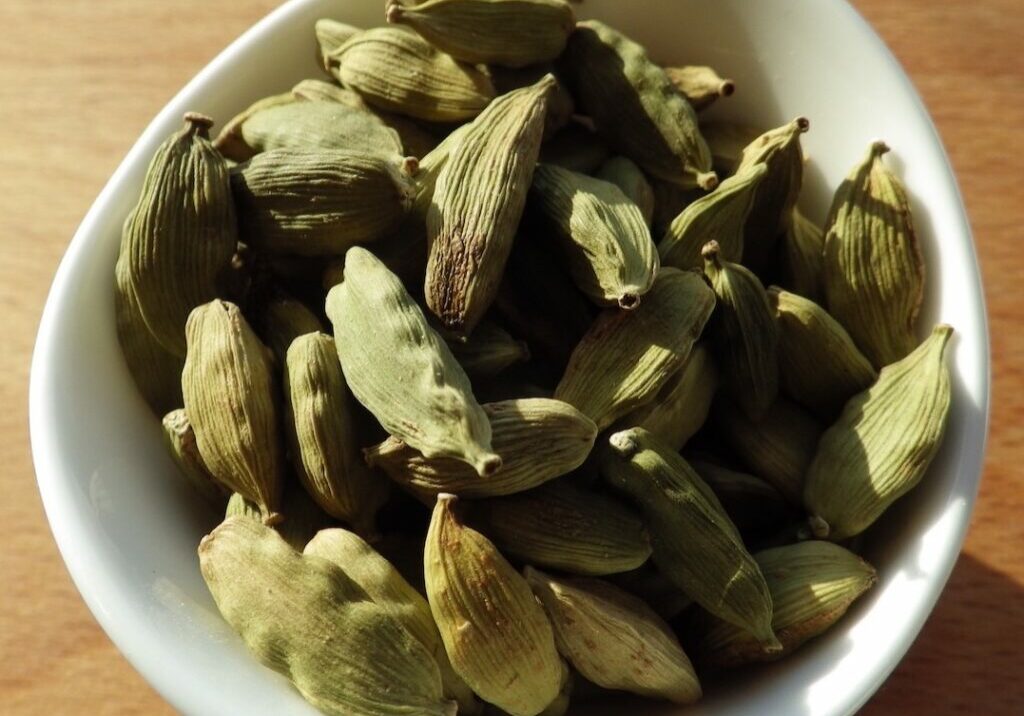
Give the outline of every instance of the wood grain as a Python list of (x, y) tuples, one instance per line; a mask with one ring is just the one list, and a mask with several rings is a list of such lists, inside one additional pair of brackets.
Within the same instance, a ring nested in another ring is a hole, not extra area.
[[(0, 8), (0, 303), (7, 338), (0, 353), (0, 466), (0, 522), (5, 532), (0, 567), (4, 595), (0, 608), (0, 711), (6, 714), (159, 714), (172, 712), (115, 649), (92, 618), (69, 579), (47, 527), (36, 488), (28, 446), (27, 383), (30, 354), (41, 309), (54, 270), (78, 222), (134, 140), (162, 105), (223, 47), (277, 4), (271, 0), (236, 0), (230, 2), (118, 0), (42, 3), (31, 0), (2, 0)], [(935, 715), (1024, 712), (1024, 549), (1024, 486), (1019, 465), (1024, 461), (1024, 332), (1020, 331), (1024, 275), (1024, 61), (1024, 20), (1018, 0), (975, 0), (968, 2), (856, 0), (855, 5), (873, 23), (911, 75), (936, 121), (957, 171), (972, 222), (984, 273), (994, 353), (992, 426), (984, 482), (965, 551), (937, 608), (911, 652), (866, 709), (865, 714), (929, 713)]]

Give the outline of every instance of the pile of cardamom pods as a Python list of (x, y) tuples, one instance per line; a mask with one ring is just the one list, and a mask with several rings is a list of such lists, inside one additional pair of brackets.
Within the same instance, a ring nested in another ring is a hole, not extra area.
[(853, 552), (857, 536), (922, 479), (941, 442), (950, 402), (946, 348), (953, 329), (941, 324), (921, 343), (915, 323), (924, 292), (924, 266), (905, 191), (882, 159), (888, 147), (876, 141), (839, 187), (823, 229), (799, 212), (804, 117), (767, 131), (700, 119), (696, 113), (735, 89), (708, 67), (659, 67), (638, 43), (599, 21), (578, 21), (564, 0), (390, 0), (382, 27), (360, 29), (324, 18), (314, 28), (325, 75), (254, 103), (210, 139), (211, 119), (195, 113), (158, 149), (124, 230), (116, 272), (116, 328), (134, 381), (163, 423), (170, 452), (197, 493), (225, 518), (199, 545), (200, 567), (219, 610), (263, 664), (286, 675), (309, 702), (327, 714), (558, 714), (609, 689), (687, 704), (702, 696), (698, 673), (782, 657), (829, 628), (876, 580), (875, 570)]

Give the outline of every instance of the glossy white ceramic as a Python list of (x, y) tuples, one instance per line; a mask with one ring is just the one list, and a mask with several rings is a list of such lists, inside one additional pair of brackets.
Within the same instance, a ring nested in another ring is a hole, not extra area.
[[(987, 424), (989, 357), (982, 289), (967, 220), (944, 150), (914, 89), (886, 47), (852, 8), (840, 0), (630, 0), (586, 0), (578, 12), (607, 20), (646, 44), (654, 57), (676, 63), (709, 63), (737, 81), (737, 93), (712, 111), (767, 127), (804, 114), (812, 121), (803, 143), (810, 158), (801, 205), (820, 221), (833, 189), (874, 138), (884, 138), (894, 149), (889, 159), (907, 183), (927, 259), (928, 293), (921, 326), (942, 320), (958, 329), (952, 353), (954, 384), (953, 412), (944, 446), (922, 485), (890, 511), (865, 542), (866, 556), (877, 565), (882, 581), (834, 630), (779, 665), (735, 673), (727, 681), (708, 684), (706, 699), (687, 714), (779, 714), (812, 716), (851, 713), (873, 693), (903, 656), (933, 607), (958, 554), (978, 486)], [(195, 550), (200, 538), (216, 521), (185, 488), (162, 447), (159, 424), (137, 395), (118, 350), (113, 317), (113, 270), (122, 222), (137, 197), (147, 163), (159, 142), (179, 127), (185, 110), (208, 112), (221, 123), (256, 98), (285, 90), (304, 77), (317, 76), (312, 29), (315, 18), (329, 16), (363, 26), (382, 22), (382, 0), (294, 0), (283, 5), (230, 46), (179, 93), (151, 123), (107, 184), (77, 231), (57, 272), (41, 323), (32, 366), (30, 398), (32, 447), (40, 489), (54, 534), (73, 579), (100, 623), (125, 655), (169, 702), (186, 714), (308, 715), (314, 713), (281, 678), (260, 666), (220, 618), (200, 577)], [(683, 711), (669, 705), (612, 701), (573, 709), (577, 714), (675, 714)], [(214, 6), (205, 21), (215, 21)]]

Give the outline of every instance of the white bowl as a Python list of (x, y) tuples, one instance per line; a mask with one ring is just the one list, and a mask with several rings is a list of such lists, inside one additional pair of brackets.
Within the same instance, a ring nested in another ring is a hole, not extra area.
[[(866, 701), (904, 655), (930, 612), (957, 558), (978, 486), (986, 432), (989, 382), (987, 329), (977, 263), (961, 199), (941, 143), (913, 87), (883, 43), (849, 5), (838, 0), (799, 1), (587, 0), (578, 13), (603, 18), (643, 42), (662, 61), (710, 64), (737, 81), (738, 93), (712, 111), (768, 127), (805, 114), (812, 124), (803, 141), (810, 159), (801, 205), (813, 218), (822, 219), (832, 190), (877, 137), (894, 147), (890, 159), (907, 183), (927, 262), (928, 289), (921, 330), (940, 320), (952, 324), (958, 333), (951, 356), (954, 390), (952, 414), (943, 448), (921, 486), (888, 513), (863, 546), (867, 557), (879, 568), (880, 582), (835, 629), (779, 664), (738, 673), (724, 684), (709, 686), (706, 699), (688, 714), (850, 714)], [(315, 76), (313, 22), (324, 15), (367, 27), (383, 22), (381, 0), (292, 0), (265, 18), (206, 67), (154, 119), (105, 187), (78, 230), (57, 272), (41, 323), (31, 371), (30, 409), (32, 444), (38, 480), (50, 524), (73, 579), (101, 625), (125, 655), (172, 705), (189, 714), (309, 715), (315, 713), (282, 678), (259, 665), (219, 616), (199, 573), (195, 546), (216, 520), (188, 490), (163, 449), (159, 424), (138, 395), (120, 355), (114, 327), (113, 272), (122, 222), (138, 196), (145, 169), (158, 144), (179, 127), (185, 110), (206, 112), (222, 123), (254, 99), (285, 90), (302, 78)], [(587, 714), (621, 714), (626, 706), (614, 701), (572, 711)], [(678, 707), (652, 703), (634, 709), (643, 714), (680, 714)]]

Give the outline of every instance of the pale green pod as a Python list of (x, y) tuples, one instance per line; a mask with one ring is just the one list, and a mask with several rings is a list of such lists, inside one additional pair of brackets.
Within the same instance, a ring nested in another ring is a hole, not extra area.
[(456, 509), (457, 497), (441, 494), (435, 506), (424, 549), (424, 569), (428, 601), (450, 661), (456, 672), (483, 700), (496, 705), (514, 716), (536, 716), (557, 698), (566, 677), (566, 669), (556, 649), (552, 627), (526, 582), (486, 537), (463, 523)]
[(718, 385), (718, 370), (707, 346), (699, 342), (692, 349), (684, 367), (665, 383), (655, 399), (631, 412), (618, 421), (622, 429), (635, 426), (642, 427), (656, 435), (666, 443), (680, 451), (687, 442), (705, 423)]
[(710, 151), (700, 133), (693, 108), (675, 88), (663, 69), (649, 59), (643, 47), (617, 31), (596, 20), (588, 20), (577, 24), (560, 62), (569, 86), (583, 113), (591, 117), (597, 130), (616, 151), (632, 159), (651, 175), (685, 186), (697, 186), (710, 191), (717, 183), (717, 177), (712, 168)]
[(917, 341), (914, 329), (924, 292), (924, 265), (918, 240), (912, 224), (909, 202), (899, 179), (885, 167), (881, 156), (890, 150), (883, 142), (873, 143), (866, 158), (847, 177), (837, 191), (825, 226), (824, 287), (828, 311), (847, 329), (858, 346), (878, 369), (903, 358), (915, 348)]
[(193, 427), (199, 452), (208, 470), (221, 484), (258, 504), (265, 519), (272, 522), (278, 508), (283, 478), (283, 452), (279, 439), (279, 418), (276, 404), (277, 390), (269, 352), (248, 325), (237, 306), (218, 299), (193, 309), (186, 325), (187, 353), (182, 378), (184, 406)]
[(644, 174), (637, 164), (628, 158), (621, 156), (615, 156), (610, 158), (601, 165), (595, 176), (599, 179), (615, 184), (640, 210), (646, 224), (650, 226), (653, 218), (655, 203), (654, 190)]
[(843, 327), (822, 308), (810, 300), (772, 286), (768, 291), (769, 302), (773, 307), (779, 329), (779, 371), (782, 388), (791, 399), (808, 409), (828, 423), (833, 419), (852, 396), (868, 388), (877, 379), (877, 372), (859, 350)]
[(412, 206), (416, 190), (411, 174), (416, 168), (416, 160), (338, 149), (280, 149), (261, 153), (232, 170), (231, 185), (238, 206), (244, 238), (258, 246), (274, 252), (312, 256), (342, 254), (349, 247), (381, 238), (397, 227)]
[(778, 659), (794, 651), (807, 641), (826, 631), (842, 617), (853, 603), (877, 582), (877, 574), (873, 567), (855, 554), (835, 544), (818, 541), (807, 541), (762, 551), (754, 555), (770, 589), (774, 606), (773, 627), (783, 647), (781, 652), (766, 654), (751, 636), (728, 622), (716, 621), (705, 629), (698, 643), (702, 662), (711, 666), (732, 667), (754, 662)]
[(429, 253), (424, 290), (427, 305), (447, 330), (460, 335), (468, 335), (489, 307), (497, 292), (525, 204), (543, 133), (547, 99), (556, 82), (551, 74), (533, 85), (499, 97), (476, 118), (461, 140), (454, 145), (437, 178), (427, 216)]
[(876, 382), (867, 390), (853, 397), (845, 406), (839, 418), (822, 436), (808, 471), (803, 495), (805, 506), (821, 529), (819, 535), (837, 541), (859, 534), (876, 520), (889, 506), (919, 483), (940, 446), (948, 417), (951, 398), (950, 377), (945, 355), (953, 328), (940, 323), (923, 343), (905, 358), (882, 369)]
[(221, 613), (263, 664), (287, 677), (308, 702), (325, 714), (336, 716), (399, 716), (412, 713), (425, 716), (454, 716), (457, 706), (443, 698), (439, 669), (430, 652), (384, 609), (373, 602), (361, 588), (332, 563), (319, 557), (304, 556), (287, 545), (273, 530), (245, 517), (232, 517), (200, 542), (199, 553), (201, 572)]
[(700, 122), (700, 130), (708, 145), (712, 156), (713, 165), (717, 171), (729, 175), (734, 174), (740, 163), (745, 148), (763, 134), (763, 130), (752, 126), (718, 120)]
[(624, 309), (634, 309), (653, 285), (659, 266), (658, 256), (641, 210), (614, 184), (550, 164), (539, 164), (534, 174), (530, 194), (531, 203), (545, 217), (559, 244), (575, 283), (591, 300), (600, 305), (616, 305)]
[(756, 532), (779, 527), (790, 513), (790, 506), (780, 492), (767, 481), (747, 473), (731, 469), (707, 460), (689, 458), (689, 463), (716, 495), (731, 520), (743, 533)]
[(698, 111), (706, 108), (715, 102), (718, 98), (731, 96), (735, 90), (735, 83), (730, 79), (724, 79), (712, 68), (708, 66), (687, 65), (687, 66), (666, 67), (665, 71), (671, 82), (680, 93), (684, 95), (694, 109)]
[(266, 302), (263, 307), (261, 333), (264, 342), (272, 351), (280, 366), (284, 366), (288, 350), (293, 340), (303, 335), (323, 331), (324, 328), (319, 318), (305, 305), (299, 300), (283, 294), (278, 294)]
[(483, 410), (489, 420), (492, 450), (502, 459), (502, 469), (482, 480), (470, 466), (457, 460), (443, 457), (427, 457), (398, 438), (393, 437), (364, 451), (368, 463), (384, 470), (395, 481), (425, 501), (432, 502), (437, 494), (444, 492), (467, 498), (491, 497), (521, 492), (568, 473), (580, 466), (590, 452), (597, 434), (597, 427), (588, 417), (564, 402), (547, 398), (522, 398), (484, 404)]
[(480, 113), (495, 98), (495, 88), (485, 73), (471, 65), (461, 63), (430, 44), (415, 32), (403, 27), (389, 26), (365, 30), (352, 37), (339, 47), (324, 53), (327, 68), (344, 86), (357, 92), (370, 104), (381, 109), (428, 121), (453, 122), (469, 119)]
[(588, 174), (597, 170), (610, 156), (610, 148), (596, 133), (579, 121), (572, 121), (549, 137), (546, 137), (540, 153), (540, 162), (547, 164), (553, 164), (572, 171)]
[(395, 0), (389, 0), (386, 7), (387, 23), (403, 24), (412, 28), (431, 44), (461, 61), (471, 64), (498, 64), (516, 68), (553, 60), (561, 54), (575, 25), (575, 16), (571, 5), (564, 0), (427, 0), (411, 5)]
[(329, 72), (331, 67), (331, 57), (349, 40), (363, 32), (362, 28), (328, 18), (323, 18), (316, 21), (315, 26), (315, 32), (320, 54), (321, 66)]
[(650, 558), (651, 550), (649, 538), (639, 517), (630, 509), (613, 498), (577, 487), (564, 480), (556, 480), (525, 492), (474, 503), (469, 520), (491, 539), (503, 553), (524, 563), (574, 574), (601, 576), (636, 569)]
[(442, 339), (429, 326), (422, 311), (395, 276), (369, 252), (356, 246), (347, 252), (343, 281), (329, 291), (325, 310), (333, 325), (335, 340), (346, 383), (353, 394), (390, 434), (431, 458), (448, 457), (468, 463), (481, 476), (494, 474), (501, 466), (502, 460), (491, 448), (491, 428), (487, 416), (473, 396), (469, 380)]
[(701, 250), (708, 241), (714, 240), (718, 243), (722, 257), (726, 260), (738, 263), (744, 251), (744, 227), (758, 188), (767, 174), (766, 165), (758, 164), (729, 177), (721, 182), (715, 190), (693, 201), (673, 220), (657, 245), (662, 264), (683, 269), (692, 268), (701, 268), (703, 264)]
[(714, 294), (700, 273), (664, 267), (641, 304), (634, 310), (607, 309), (599, 315), (573, 352), (568, 365), (555, 391), (555, 397), (571, 404), (593, 419), (602, 430), (622, 416), (654, 399), (664, 384), (683, 366), (715, 305)]
[(296, 472), (305, 489), (325, 512), (345, 522), (364, 535), (373, 534), (376, 511), (386, 499), (388, 483), (383, 475), (372, 470), (362, 458), (352, 400), (345, 382), (333, 339), (319, 332), (301, 335), (290, 344), (284, 366), (284, 391), (286, 408), (286, 431), (290, 439)]
[(154, 338), (165, 350), (183, 357), (186, 351), (185, 324), (192, 309), (217, 297), (219, 276), (227, 272), (238, 241), (234, 206), (227, 164), (209, 141), (208, 132), (213, 120), (199, 114), (187, 113), (184, 127), (159, 146), (149, 165), (139, 199), (124, 224), (118, 263), (118, 281), (131, 286), (137, 310)]
[(292, 87), (291, 94), (295, 99), (313, 101), (342, 103), (357, 108), (370, 108), (358, 93), (347, 89), (334, 82), (318, 79), (307, 79), (299, 82)]
[(610, 485), (628, 495), (639, 506), (651, 535), (654, 561), (662, 573), (707, 611), (752, 633), (767, 651), (781, 648), (771, 629), (772, 604), (770, 594), (758, 567), (744, 546), (738, 531), (711, 490), (678, 453), (640, 427), (612, 434), (601, 458), (601, 475)]
[(700, 683), (691, 663), (668, 624), (640, 599), (602, 580), (587, 578), (555, 578), (528, 566), (525, 570), (526, 579), (551, 619), (560, 653), (588, 680), (603, 687), (684, 704), (695, 703), (702, 695)]
[(470, 377), (490, 377), (500, 373), (509, 366), (529, 360), (530, 352), (526, 343), (515, 339), (506, 331), (496, 324), (486, 320), (477, 326), (473, 333), (465, 341), (453, 340), (447, 341), (456, 359)]
[(786, 289), (819, 303), (824, 303), (823, 286), (823, 264), (824, 242), (822, 229), (804, 215), (795, 207), (787, 229), (780, 239), (779, 259), (779, 283)]
[[(552, 63), (541, 63), (519, 68), (510, 68), (492, 64), (487, 68), (499, 96), (515, 90), (532, 85), (548, 74), (553, 74), (555, 70)], [(569, 125), (575, 113), (575, 103), (572, 96), (563, 84), (557, 83), (549, 95), (545, 123), (544, 140), (549, 140), (558, 132)]]
[(196, 443), (195, 433), (184, 409), (180, 408), (167, 413), (162, 420), (165, 442), (170, 454), (186, 479), (207, 504), (216, 509), (222, 508), (230, 494), (209, 472), (204, 464)]
[[(321, 509), (302, 486), (295, 481), (289, 481), (285, 487), (279, 520), (272, 526), (293, 549), (302, 551), (315, 534), (324, 529), (336, 527), (338, 523)], [(225, 509), (225, 518), (240, 516), (263, 522), (259, 506), (238, 493), (232, 493)]]
[(724, 388), (751, 419), (759, 419), (778, 396), (778, 328), (763, 285), (751, 271), (738, 264), (722, 259), (717, 242), (711, 241), (702, 250), (705, 262), (704, 270), (712, 285), (717, 299), (717, 310), (711, 325), (711, 340), (717, 362), (722, 374)]

